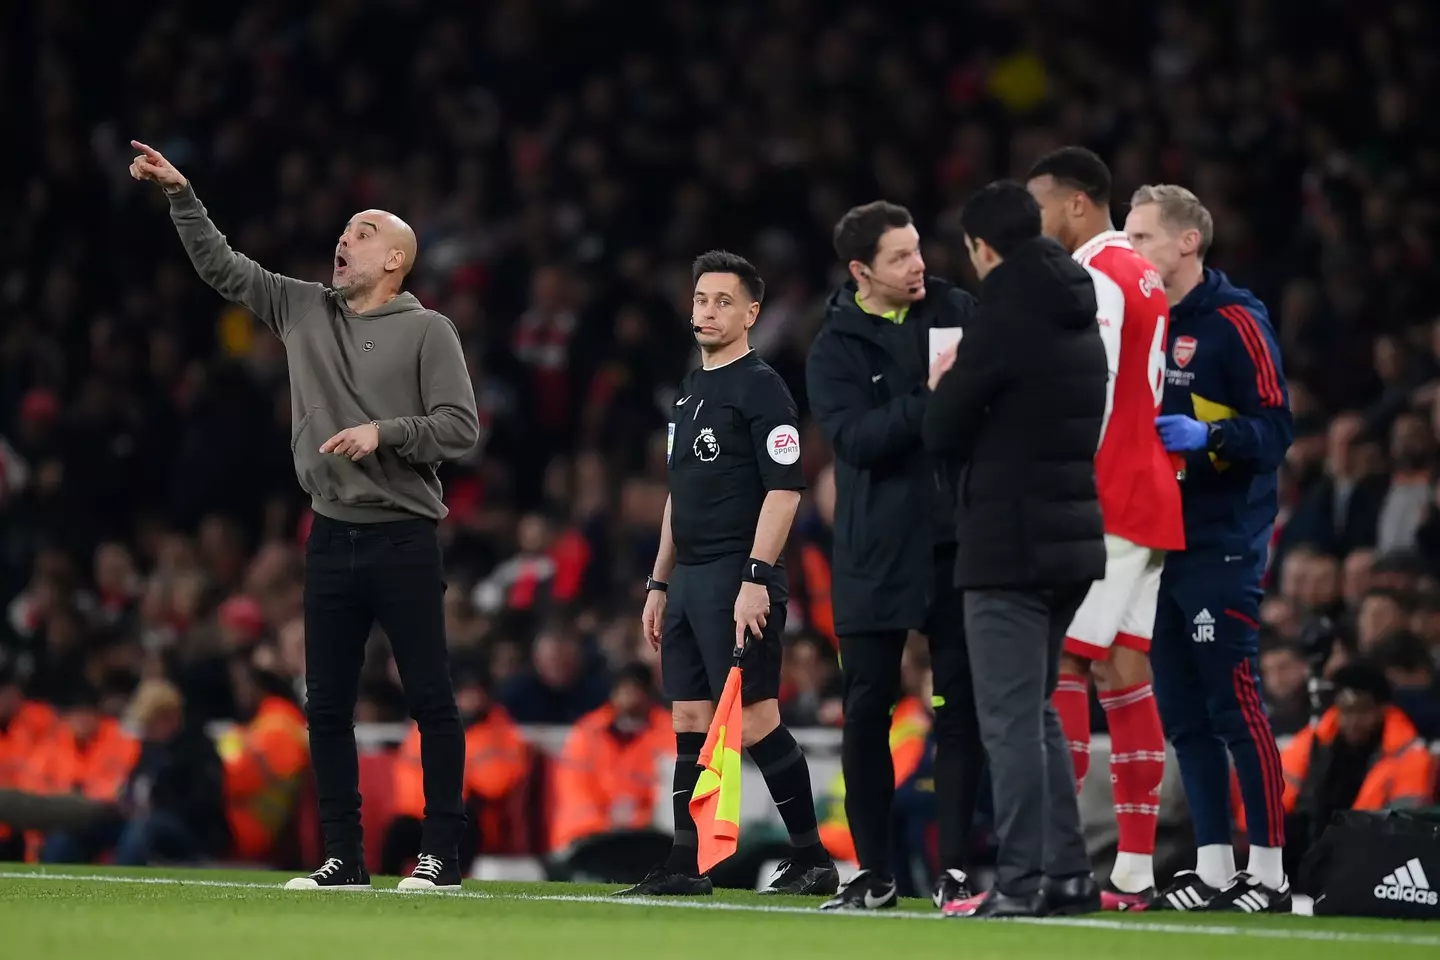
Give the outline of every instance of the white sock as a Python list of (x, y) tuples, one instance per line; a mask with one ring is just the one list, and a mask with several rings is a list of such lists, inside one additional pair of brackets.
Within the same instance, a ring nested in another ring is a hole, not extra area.
[(1222, 888), (1233, 878), (1236, 872), (1234, 853), (1232, 846), (1228, 844), (1212, 844), (1199, 846), (1197, 857), (1197, 872), (1202, 882), (1212, 887)]
[(1110, 876), (1111, 882), (1117, 890), (1127, 893), (1138, 893), (1154, 886), (1153, 855), (1119, 852)]
[(1248, 873), (1267, 888), (1274, 889), (1280, 888), (1285, 880), (1282, 848), (1251, 846), (1249, 856)]

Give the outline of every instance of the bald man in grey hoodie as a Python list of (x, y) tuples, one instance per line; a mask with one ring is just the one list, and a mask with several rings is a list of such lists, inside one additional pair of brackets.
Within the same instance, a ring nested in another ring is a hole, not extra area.
[(363, 851), (353, 718), (366, 641), (376, 620), (389, 638), (411, 713), (421, 730), (425, 820), (417, 866), (400, 888), (419, 891), (459, 889), (458, 839), (465, 817), (461, 795), (466, 745), (450, 681), (442, 608), (444, 577), (435, 524), (447, 513), (436, 471), (438, 462), (464, 457), (479, 439), (473, 389), (455, 327), (445, 318), (400, 289), (417, 256), (412, 228), (390, 212), (369, 209), (350, 218), (336, 244), (332, 288), (277, 275), (231, 249), (206, 213), (188, 180), (155, 149), (133, 140), (132, 178), (161, 184), (182, 242), (199, 276), (225, 298), (251, 310), (285, 344), (292, 395), (292, 449), (298, 480), (310, 497), (315, 517), (308, 541), (304, 604), (309, 742), (318, 790), (326, 860), (313, 874), (287, 882), (288, 889), (349, 889), (370, 887)]

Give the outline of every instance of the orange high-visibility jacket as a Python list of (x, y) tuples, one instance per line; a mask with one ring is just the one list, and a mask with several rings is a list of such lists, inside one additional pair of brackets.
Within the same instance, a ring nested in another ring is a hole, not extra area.
[(613, 730), (614, 709), (608, 704), (581, 718), (574, 726), (555, 765), (554, 784), (555, 804), (550, 834), (552, 851), (565, 848), (581, 838), (615, 829), (647, 828), (653, 821), (653, 808), (660, 761), (673, 759), (676, 748), (670, 713), (659, 706), (652, 708), (647, 728), (636, 737), (618, 737)]
[[(906, 696), (897, 704), (893, 713), (889, 738), (896, 788), (907, 781), (916, 771), (925, 755), (926, 741), (933, 724), (933, 718), (919, 697)], [(820, 840), (831, 856), (839, 860), (854, 862), (857, 857), (845, 810), (845, 784), (843, 775), (838, 775), (821, 803), (825, 811), (819, 826)]]
[(25, 701), (17, 713), (0, 732), (0, 789), (15, 788), (20, 783), (22, 770), (33, 760), (38, 760), (38, 744), (47, 739), (55, 729), (59, 718), (56, 711), (48, 705), (35, 701)]
[(299, 707), (282, 697), (273, 696), (262, 699), (254, 717), (247, 723), (228, 730), (216, 745), (224, 765), (227, 813), (237, 857), (248, 860), (261, 860), (269, 853), (280, 833), (292, 817), (304, 774), (309, 762), (308, 738), (304, 714)]
[[(491, 801), (498, 800), (509, 794), (524, 778), (528, 770), (529, 748), (518, 727), (503, 708), (494, 705), (483, 719), (471, 725), (466, 732), (466, 764), (464, 786), (466, 796)], [(412, 723), (410, 732), (397, 753), (393, 770), (394, 793), (392, 810), (395, 816), (423, 817), (425, 803), (421, 762), (421, 740), (418, 727)]]
[[(1435, 782), (1432, 756), (1410, 720), (1399, 707), (1387, 704), (1380, 747), (1351, 808), (1362, 811), (1379, 811), (1422, 807), (1430, 801)], [(1306, 782), (1310, 770), (1323, 770), (1339, 733), (1339, 712), (1332, 706), (1318, 723), (1299, 732), (1283, 752), (1282, 764), (1286, 781), (1284, 804), (1287, 812), (1293, 812), (1311, 787)]]
[[(26, 766), (39, 760), (38, 746), (49, 737), (58, 723), (58, 713), (48, 705), (37, 701), (25, 701), (17, 712), (0, 732), (0, 789), (19, 789)], [(9, 838), (13, 832), (8, 825), (0, 823), (0, 841)]]
[(117, 800), (139, 756), (140, 742), (126, 733), (116, 719), (104, 716), (100, 721), (95, 735), (84, 743), (78, 742), (69, 724), (55, 723), (47, 737), (35, 744), (20, 771), (17, 784), (20, 789), (39, 794), (79, 794), (98, 803)]

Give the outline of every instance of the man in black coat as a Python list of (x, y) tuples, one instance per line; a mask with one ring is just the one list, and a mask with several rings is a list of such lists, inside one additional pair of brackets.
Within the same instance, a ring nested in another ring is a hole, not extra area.
[(1091, 582), (1103, 576), (1106, 557), (1093, 463), (1101, 434), (1108, 373), (1092, 280), (1058, 243), (1041, 236), (1040, 209), (1022, 185), (1000, 181), (978, 192), (961, 213), (966, 245), (982, 285), (979, 309), (959, 345), (932, 364), (923, 433), (926, 449), (959, 465), (957, 585), (964, 590), (964, 613), (982, 737), (991, 767), (999, 851), (997, 886), (988, 896), (947, 906), (947, 914), (994, 917), (1099, 911), (1101, 902), (1082, 837), (1069, 750), (1050, 697), (1055, 688), (1064, 635)]
[(890, 717), (900, 693), (900, 662), (909, 629), (925, 631), (929, 638), (936, 696), (936, 784), (941, 868), (936, 901), (967, 895), (963, 866), (983, 761), (964, 646), (963, 597), (953, 585), (955, 546), (953, 482), (921, 443), (931, 329), (962, 326), (975, 307), (973, 297), (953, 285), (925, 275), (919, 235), (906, 208), (879, 200), (850, 210), (836, 225), (833, 245), (852, 278), (831, 296), (825, 324), (808, 355), (807, 392), (812, 412), (835, 451), (836, 497), (832, 597), (845, 689), (842, 764), (846, 782), (846, 812), (862, 872), (822, 909), (874, 909), (896, 905), (891, 839), (894, 778), (889, 743)]

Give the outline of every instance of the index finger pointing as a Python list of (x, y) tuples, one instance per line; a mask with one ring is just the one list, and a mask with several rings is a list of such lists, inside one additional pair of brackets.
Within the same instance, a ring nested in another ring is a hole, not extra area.
[(152, 160), (158, 160), (163, 159), (161, 154), (152, 147), (137, 140), (132, 139), (131, 144), (132, 147), (139, 150)]

